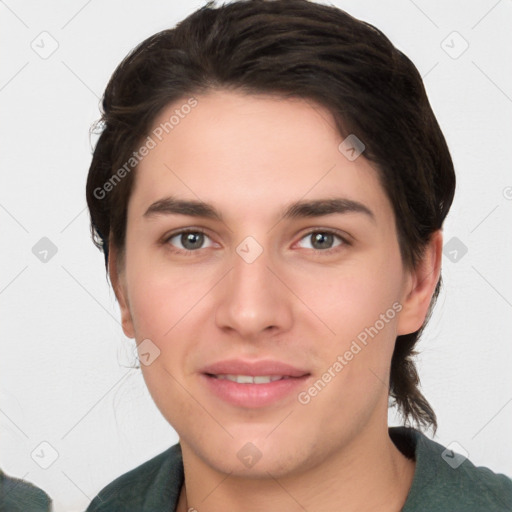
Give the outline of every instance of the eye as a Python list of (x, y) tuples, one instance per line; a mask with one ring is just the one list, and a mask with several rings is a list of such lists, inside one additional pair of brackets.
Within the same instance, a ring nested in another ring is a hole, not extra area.
[[(177, 248), (177, 252), (192, 252), (202, 248), (213, 247), (213, 242), (203, 231), (197, 229), (193, 230), (185, 230), (172, 234), (168, 237), (165, 238), (164, 243), (169, 244)], [(209, 245), (204, 245), (206, 241)]]
[(317, 231), (312, 231), (302, 238), (301, 241), (306, 241), (306, 246), (302, 245), (303, 248), (318, 250), (326, 252), (329, 252), (339, 246), (344, 245), (350, 245), (350, 243), (342, 236), (334, 232), (327, 230), (315, 230)]

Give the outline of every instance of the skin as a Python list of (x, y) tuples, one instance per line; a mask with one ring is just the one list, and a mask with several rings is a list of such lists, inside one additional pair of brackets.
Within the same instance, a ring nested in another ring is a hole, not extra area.
[[(396, 336), (416, 331), (422, 325), (440, 273), (442, 233), (435, 232), (417, 269), (407, 270), (401, 261), (392, 207), (370, 162), (362, 155), (350, 162), (337, 148), (342, 140), (328, 111), (310, 101), (241, 94), (219, 90), (197, 97), (198, 105), (140, 162), (128, 208), (125, 254), (112, 245), (109, 260), (112, 283), (121, 308), (123, 331), (138, 342), (149, 338), (161, 352), (149, 366), (141, 365), (146, 384), (159, 410), (180, 436), (186, 478), (177, 510), (195, 508), (198, 512), (280, 510), (317, 512), (344, 511), (398, 511), (404, 505), (416, 464), (402, 455), (389, 438), (387, 420), (389, 368)], [(235, 407), (212, 395), (202, 382), (199, 371), (204, 365), (229, 358), (276, 359), (311, 372), (311, 380), (304, 389), (320, 378), (365, 327), (371, 326), (397, 301), (403, 308), (306, 406), (298, 402), (296, 392), (272, 405), (257, 409)], [(357, 212), (283, 220), (282, 211), (292, 201), (343, 197), (362, 202), (376, 218)], [(143, 216), (151, 204), (167, 196), (208, 202), (222, 214), (222, 221), (174, 214)], [(264, 249), (260, 256), (249, 265), (235, 249), (249, 235)], [(185, 228), (201, 228), (208, 234), (195, 250), (173, 232)], [(255, 465), (247, 469), (236, 455), (247, 442), (253, 443), (263, 455)], [(318, 248), (311, 233), (337, 230), (351, 245), (337, 238)], [(156, 127), (187, 99), (168, 106), (154, 122)]]

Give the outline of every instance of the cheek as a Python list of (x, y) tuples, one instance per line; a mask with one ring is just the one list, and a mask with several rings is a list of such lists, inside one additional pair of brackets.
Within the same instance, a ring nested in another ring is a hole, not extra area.
[(156, 344), (164, 343), (183, 319), (188, 319), (188, 315), (196, 313), (195, 309), (204, 294), (205, 281), (195, 276), (191, 278), (183, 269), (159, 269), (155, 266), (143, 265), (134, 268), (129, 278), (130, 309), (134, 323), (137, 337), (147, 337), (154, 340)]
[[(296, 283), (301, 282), (299, 296), (303, 297), (304, 302), (332, 332), (326, 336), (332, 339), (338, 338), (341, 342), (356, 338), (360, 334), (377, 323), (378, 330), (388, 331), (390, 324), (396, 323), (397, 309), (401, 309), (397, 302), (400, 295), (401, 269), (399, 265), (383, 265), (378, 261), (358, 261), (336, 269), (328, 269), (310, 273), (308, 278), (305, 282), (302, 274)], [(385, 328), (380, 319), (384, 314)]]
[(155, 271), (146, 268), (142, 271), (134, 273), (130, 288), (131, 308), (137, 341), (149, 339), (156, 347), (157, 356), (151, 364), (145, 366), (141, 357), (141, 370), (148, 389), (155, 403), (163, 415), (176, 430), (181, 431), (187, 425), (187, 419), (198, 415), (197, 407), (187, 391), (192, 356), (200, 350), (200, 340), (205, 337), (202, 331), (204, 323), (197, 318), (205, 314), (201, 307), (200, 299), (204, 293), (200, 283), (185, 277), (177, 272), (172, 274)]
[(320, 320), (329, 327), (317, 348), (323, 367), (319, 369), (321, 382), (317, 386), (322, 397), (317, 403), (318, 407), (328, 407), (329, 403), (343, 403), (351, 410), (371, 409), (377, 400), (387, 393), (388, 373), (396, 336), (396, 324), (402, 306), (398, 300), (400, 296), (401, 269), (400, 260), (390, 259), (388, 265), (384, 265), (384, 258), (377, 258), (360, 260), (335, 272), (320, 272), (308, 278), (309, 295), (303, 287), (305, 300), (313, 311), (318, 311)]
[(130, 307), (137, 343), (148, 338), (155, 346), (158, 357), (152, 365), (144, 366), (141, 358), (141, 369), (148, 386), (153, 396), (160, 395), (165, 398), (165, 394), (179, 392), (179, 382), (188, 377), (193, 368), (194, 354), (201, 353), (201, 340), (208, 339), (205, 331), (211, 312), (206, 309), (209, 305), (208, 299), (205, 295), (212, 286), (206, 275), (196, 272), (191, 276), (189, 271), (177, 268), (160, 268), (150, 265), (144, 265), (131, 271), (129, 285)]

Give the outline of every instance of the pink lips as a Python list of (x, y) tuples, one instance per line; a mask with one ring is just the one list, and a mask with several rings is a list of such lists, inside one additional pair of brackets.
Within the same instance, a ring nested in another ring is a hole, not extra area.
[(309, 372), (278, 361), (266, 360), (251, 362), (233, 359), (218, 362), (203, 368), (200, 372), (215, 375), (223, 374), (257, 376), (265, 375), (274, 376), (279, 375), (291, 377), (301, 377), (310, 373)]
[[(201, 378), (205, 385), (215, 396), (228, 403), (237, 407), (252, 408), (264, 407), (282, 400), (293, 392), (298, 392), (306, 386), (305, 382), (310, 376), (309, 372), (278, 361), (265, 361), (251, 362), (239, 360), (227, 360), (209, 365), (201, 370)], [(267, 383), (240, 383), (225, 379), (216, 378), (215, 375), (273, 376), (281, 376), (285, 378)]]

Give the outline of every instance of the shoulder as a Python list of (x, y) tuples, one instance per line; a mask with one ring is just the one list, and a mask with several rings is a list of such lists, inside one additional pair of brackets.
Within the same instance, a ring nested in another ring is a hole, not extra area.
[(8, 476), (0, 470), (0, 511), (17, 512), (47, 512), (51, 510), (51, 501), (49, 497), (43, 490), (24, 480)]
[(429, 503), (429, 509), (433, 511), (444, 510), (471, 512), (481, 511), (492, 512), (503, 512), (512, 510), (512, 479), (505, 475), (496, 473), (485, 467), (477, 467), (465, 456), (430, 439), (416, 429), (390, 429), (390, 434), (395, 443), (398, 436), (406, 446), (414, 446), (414, 455), (416, 459), (416, 470), (411, 488), (403, 512), (413, 512), (417, 510), (423, 510), (425, 503)]
[(176, 444), (167, 450), (117, 478), (109, 484), (93, 499), (86, 512), (137, 512), (158, 510), (162, 512), (174, 510), (173, 504), (177, 501), (183, 481), (183, 464), (180, 444)]

